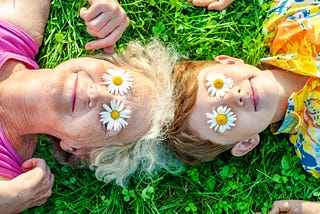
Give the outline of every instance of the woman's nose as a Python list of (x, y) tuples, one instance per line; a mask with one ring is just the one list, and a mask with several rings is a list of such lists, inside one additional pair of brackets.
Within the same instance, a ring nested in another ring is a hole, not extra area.
[(89, 99), (88, 104), (89, 108), (93, 108), (98, 104), (108, 103), (107, 96), (107, 89), (105, 85), (97, 84), (92, 84), (89, 88), (88, 93), (88, 97)]

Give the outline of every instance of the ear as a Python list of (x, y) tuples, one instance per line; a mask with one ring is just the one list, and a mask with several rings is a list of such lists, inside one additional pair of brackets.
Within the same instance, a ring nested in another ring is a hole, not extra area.
[(241, 59), (236, 58), (224, 55), (220, 55), (216, 57), (215, 56), (214, 60), (222, 64), (244, 64), (244, 61)]
[(80, 148), (78, 149), (71, 146), (64, 141), (62, 140), (61, 139), (60, 144), (61, 149), (67, 152), (72, 154), (78, 158), (85, 159), (87, 159), (89, 155), (89, 152), (92, 150), (89, 148)]
[(259, 143), (260, 142), (260, 138), (258, 134), (245, 140), (242, 140), (237, 143), (236, 144), (231, 150), (231, 154), (234, 156), (242, 156), (246, 154), (256, 147)]
[(68, 144), (64, 141), (62, 140), (61, 139), (60, 144), (61, 149), (65, 151), (65, 152), (72, 153), (73, 148)]

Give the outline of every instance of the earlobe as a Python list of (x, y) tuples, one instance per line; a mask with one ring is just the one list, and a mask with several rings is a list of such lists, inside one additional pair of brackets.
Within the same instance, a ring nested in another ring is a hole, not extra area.
[(64, 151), (69, 153), (73, 153), (75, 149), (67, 144), (65, 141), (61, 140), (60, 142), (60, 146), (63, 151), (64, 149)]
[(80, 158), (84, 160), (89, 160), (89, 154), (91, 151), (91, 149), (89, 148), (78, 148), (78, 149), (71, 146), (64, 141), (62, 140), (61, 139), (60, 144), (61, 149), (65, 151), (66, 152), (70, 153), (78, 158)]
[(215, 56), (214, 60), (222, 64), (244, 64), (244, 61), (241, 59), (236, 58), (225, 55), (220, 55), (216, 57)]
[(246, 154), (252, 150), (259, 144), (260, 140), (260, 138), (258, 134), (256, 135), (254, 135), (254, 136), (244, 140), (239, 141), (231, 150), (232, 155), (235, 156), (242, 156)]

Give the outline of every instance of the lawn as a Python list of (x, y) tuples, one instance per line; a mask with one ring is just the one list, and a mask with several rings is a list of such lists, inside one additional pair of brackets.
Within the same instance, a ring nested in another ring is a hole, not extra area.
[[(172, 175), (161, 171), (151, 182), (138, 178), (133, 178), (127, 188), (123, 189), (111, 184), (106, 184), (96, 179), (92, 171), (84, 169), (75, 170), (58, 164), (50, 155), (50, 149), (44, 137), (40, 139), (38, 151), (36, 155), (45, 159), (55, 175), (55, 182), (52, 195), (45, 205), (24, 211), (25, 213), (156, 213), (253, 213), (257, 211), (268, 212), (274, 200), (283, 199), (302, 199), (315, 201), (320, 199), (320, 191), (319, 182), (305, 173), (299, 163), (292, 146), (285, 135), (273, 136), (268, 130), (261, 134), (262, 142), (254, 151), (242, 158), (232, 157), (228, 151), (214, 161), (194, 167), (187, 167), (178, 175)], [(174, 45), (178, 51), (192, 59), (211, 59), (220, 54), (224, 54), (242, 58), (245, 62), (255, 65), (259, 64), (259, 59), (267, 55), (267, 50), (264, 46), (261, 26), (267, 12), (269, 4), (261, 0), (237, 0), (224, 11), (216, 12), (194, 7), (184, 0), (119, 0), (132, 22), (117, 44), (116, 50), (121, 51), (125, 49), (127, 42), (138, 39), (144, 42), (153, 37), (159, 38), (168, 45)], [(45, 39), (38, 58), (41, 67), (51, 68), (63, 61), (70, 58), (96, 53), (84, 50), (84, 44), (93, 38), (86, 33), (84, 24), (79, 17), (80, 8), (87, 5), (87, 0), (52, 0), (51, 12), (46, 31)]]

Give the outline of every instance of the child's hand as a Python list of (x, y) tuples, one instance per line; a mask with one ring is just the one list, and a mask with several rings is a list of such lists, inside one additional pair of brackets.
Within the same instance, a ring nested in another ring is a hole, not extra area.
[(45, 203), (47, 199), (51, 196), (51, 191), (54, 181), (54, 177), (46, 163), (43, 159), (36, 158), (32, 158), (24, 162), (21, 167), (25, 172), (13, 179), (8, 181), (1, 181), (0, 184), (2, 191), (0, 195), (0, 206), (1, 210), (5, 206), (4, 213), (15, 213), (23, 211), (25, 209), (36, 206), (39, 206)]
[(192, 2), (194, 6), (205, 7), (207, 7), (208, 10), (219, 10), (219, 11), (224, 9), (231, 4), (234, 0), (187, 0), (188, 2)]
[(279, 200), (281, 201), (276, 201), (273, 203), (273, 207), (270, 211), (269, 214), (278, 214), (282, 213), (293, 214), (315, 214), (319, 213), (320, 207), (320, 203), (318, 202), (313, 202), (298, 200)]
[(100, 38), (98, 39), (87, 43), (85, 47), (88, 50), (96, 50), (102, 48), (104, 48), (105, 53), (113, 53), (115, 44), (121, 36), (129, 24), (129, 20), (124, 10), (116, 0), (88, 0), (90, 4), (90, 9), (82, 8), (80, 12), (80, 16), (84, 21), (87, 27), (87, 31), (90, 35)]

